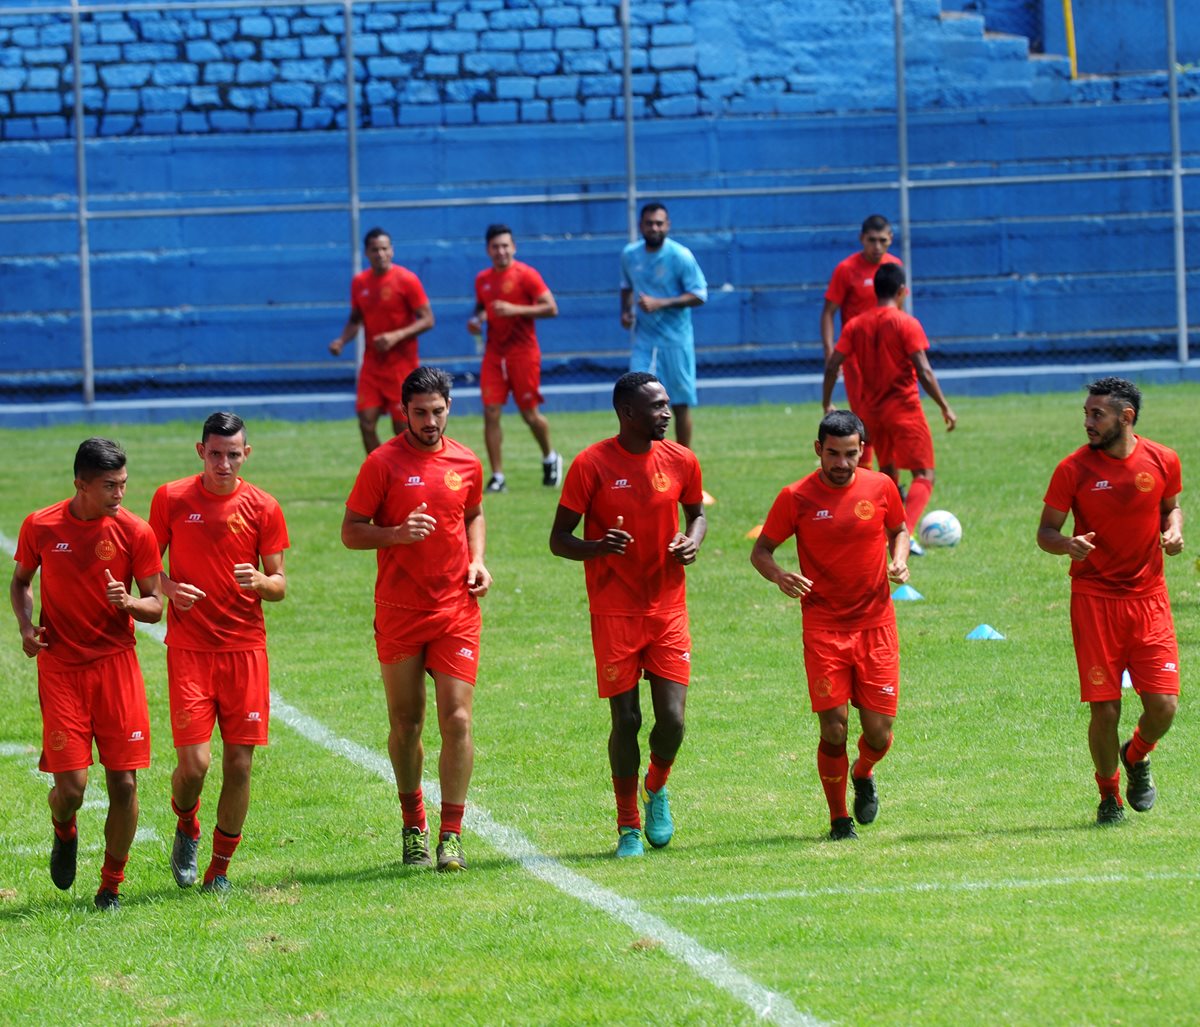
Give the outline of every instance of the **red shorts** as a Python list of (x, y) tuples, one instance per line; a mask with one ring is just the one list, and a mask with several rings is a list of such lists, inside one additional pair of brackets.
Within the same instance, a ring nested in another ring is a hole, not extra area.
[(384, 408), (393, 420), (405, 421), (402, 400), (402, 385), (407, 376), (419, 365), (415, 359), (394, 361), (387, 364), (364, 364), (360, 370), (357, 388), (356, 411), (377, 408)]
[(441, 673), (472, 685), (476, 684), (481, 630), (481, 616), (478, 602), (471, 596), (469, 601), (450, 609), (416, 610), (377, 605), (374, 625), (377, 654), (380, 664), (394, 664), (423, 653), (426, 672)]
[(1149, 596), (1112, 598), (1075, 593), (1071, 597), (1071, 624), (1083, 702), (1120, 700), (1122, 675), (1127, 668), (1134, 688), (1139, 693), (1178, 695), (1180, 691), (1177, 644), (1168, 596), (1165, 590)]
[(260, 746), (268, 744), (270, 689), (268, 658), (265, 650), (226, 651), (214, 652), (196, 651), (167, 646), (167, 664), (171, 718), (174, 747), (202, 744), (210, 740), (215, 724), (219, 724), (223, 741), (228, 744)]
[(93, 764), (91, 741), (95, 740), (101, 764), (110, 771), (146, 769), (150, 764), (150, 722), (144, 682), (134, 649), (130, 648), (71, 670), (49, 669), (38, 662), (38, 686), (43, 725), (43, 739), (39, 770), (50, 773), (62, 773), (85, 769)]
[(804, 629), (804, 661), (813, 712), (829, 710), (850, 703), (855, 707), (893, 717), (897, 714), (899, 687), (899, 643), (895, 623), (890, 623), (876, 627), (847, 632), (824, 629)]
[(929, 425), (921, 408), (916, 406), (911, 408), (901, 408), (887, 411), (883, 416), (863, 418), (880, 466), (891, 466), (905, 470), (934, 469), (934, 452), (932, 436)]
[(544, 398), (540, 392), (540, 349), (532, 348), (511, 351), (502, 357), (490, 350), (486, 351), (482, 360), (480, 378), (481, 400), (486, 405), (504, 405), (511, 391), (515, 404), (519, 410), (529, 410), (535, 408), (543, 402)]
[(690, 683), (691, 647), (687, 609), (680, 608), (661, 613), (633, 616), (591, 614), (591, 628), (599, 697), (609, 698), (631, 690), (637, 685), (642, 671), (686, 686)]

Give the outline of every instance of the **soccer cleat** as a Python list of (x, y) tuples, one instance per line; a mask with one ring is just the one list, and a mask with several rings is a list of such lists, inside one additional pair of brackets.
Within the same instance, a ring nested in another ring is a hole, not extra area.
[(216, 894), (226, 894), (232, 891), (232, 886), (226, 875), (218, 875), (202, 884), (201, 891), (205, 893)]
[(840, 817), (833, 820), (831, 824), (831, 828), (828, 837), (832, 841), (855, 840), (858, 838), (854, 825), (854, 820), (850, 817)]
[(662, 848), (668, 845), (673, 836), (673, 822), (670, 811), (667, 789), (665, 785), (657, 792), (648, 792), (643, 778), (640, 788), (640, 795), (645, 817), (644, 831), (646, 839), (654, 848)]
[(97, 910), (108, 912), (114, 912), (120, 909), (120, 902), (119, 895), (115, 892), (105, 889), (100, 889), (94, 897), (94, 904)]
[(549, 487), (557, 486), (561, 480), (562, 472), (562, 456), (556, 452), (550, 457), (543, 461), (543, 485)]
[(858, 823), (864, 825), (872, 823), (877, 818), (879, 802), (874, 776), (869, 776), (864, 778), (852, 777), (851, 779), (855, 793), (854, 804), (854, 817)]
[(1120, 800), (1117, 796), (1106, 796), (1099, 803), (1096, 822), (1100, 826), (1111, 826), (1125, 822), (1125, 812)]
[(923, 557), (925, 553), (924, 547), (914, 538), (910, 538), (909, 552), (912, 557)]
[(61, 890), (69, 890), (75, 879), (76, 875), (78, 840), (78, 835), (68, 841), (62, 841), (55, 832), (50, 859), (50, 873), (53, 883)]
[(618, 827), (619, 835), (616, 850), (616, 858), (640, 857), (644, 855), (644, 849), (641, 831), (637, 828), (629, 826), (622, 826)]
[(1148, 757), (1140, 762), (1132, 763), (1127, 760), (1127, 750), (1132, 740), (1125, 742), (1120, 749), (1120, 759), (1127, 776), (1126, 798), (1129, 804), (1135, 811), (1144, 812), (1152, 808), (1156, 799), (1156, 789), (1150, 769), (1150, 761)]
[(496, 475), (492, 475), (485, 488), (485, 493), (502, 493), (507, 491), (505, 479)]
[(178, 886), (182, 888), (187, 888), (195, 885), (198, 875), (198, 866), (197, 861), (198, 839), (192, 839), (177, 828), (174, 839), (170, 860), (171, 871)]
[(461, 836), (450, 832), (442, 833), (436, 852), (437, 858), (437, 870), (447, 872), (460, 872), (467, 870), (467, 863), (462, 849)]
[(428, 830), (423, 831), (417, 827), (409, 827), (402, 830), (402, 837), (403, 853), (402, 860), (404, 865), (426, 867), (433, 866), (428, 846)]

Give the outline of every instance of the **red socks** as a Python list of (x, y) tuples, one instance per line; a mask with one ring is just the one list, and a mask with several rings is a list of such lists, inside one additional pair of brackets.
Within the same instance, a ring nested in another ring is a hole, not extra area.
[(212, 859), (203, 877), (203, 884), (209, 884), (216, 876), (227, 876), (228, 866), (235, 851), (242, 839), (242, 835), (231, 836), (222, 831), (219, 827), (214, 827)]
[(650, 757), (650, 765), (645, 780), (645, 786), (648, 792), (657, 793), (665, 785), (671, 770), (674, 760), (667, 760), (651, 752)]
[(423, 791), (419, 786), (415, 791), (408, 793), (398, 793), (402, 811), (403, 827), (407, 829), (412, 828), (418, 828), (423, 832), (427, 830), (427, 821), (423, 798)]
[(845, 743), (835, 746), (821, 739), (818, 746), (817, 759), (817, 769), (830, 811), (831, 821), (849, 816), (846, 805), (847, 774), (849, 766)]
[(1145, 759), (1157, 747), (1157, 742), (1147, 743), (1142, 736), (1139, 729), (1135, 728), (1126, 752), (1126, 759), (1131, 763), (1138, 763)]
[(128, 860), (128, 855), (119, 858), (114, 856), (106, 850), (101, 875), (100, 890), (105, 890), (118, 895), (120, 886), (124, 879), (124, 869)]
[(914, 477), (910, 483), (904, 504), (907, 527), (910, 535), (914, 534), (931, 495), (933, 488), (932, 482), (926, 478)]
[(55, 833), (58, 839), (63, 842), (68, 842), (77, 837), (77, 817), (73, 813), (70, 820), (62, 824), (52, 816), (52, 825)]
[(441, 805), (440, 831), (443, 836), (447, 833), (461, 835), (462, 829), (462, 821), (465, 809), (465, 804), (456, 804), (443, 801)]
[(172, 811), (177, 815), (177, 828), (186, 836), (194, 840), (198, 839), (201, 833), (200, 824), (198, 820), (198, 811), (200, 807), (199, 799), (191, 810), (184, 810), (180, 808), (172, 795), (171, 802)]
[(875, 766), (889, 752), (893, 739), (893, 735), (889, 733), (887, 743), (884, 748), (877, 750), (870, 747), (866, 742), (864, 737), (860, 735), (857, 743), (859, 756), (853, 767), (852, 776), (859, 779), (871, 777)]
[(637, 829), (641, 829), (641, 823), (638, 796), (638, 776), (618, 777), (614, 775), (612, 779), (616, 802), (618, 827), (628, 826)]
[(1119, 770), (1110, 778), (1103, 778), (1098, 773), (1094, 775), (1102, 799), (1110, 797), (1116, 798), (1119, 805), (1122, 804), (1120, 793), (1120, 772)]

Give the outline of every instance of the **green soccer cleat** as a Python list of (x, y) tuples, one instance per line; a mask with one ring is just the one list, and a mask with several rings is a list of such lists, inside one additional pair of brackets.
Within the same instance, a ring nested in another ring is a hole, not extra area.
[(833, 841), (856, 840), (858, 837), (854, 824), (853, 818), (847, 816), (837, 818), (832, 821), (828, 838)]
[(627, 826), (618, 827), (619, 835), (616, 851), (616, 858), (640, 857), (644, 855), (644, 849), (641, 832), (638, 828)]
[(437, 859), (437, 870), (445, 872), (461, 872), (467, 870), (467, 863), (462, 847), (461, 836), (454, 833), (447, 832), (442, 834), (436, 851)]
[(1152, 808), (1156, 799), (1156, 789), (1150, 769), (1150, 761), (1148, 757), (1140, 762), (1132, 763), (1127, 760), (1127, 750), (1132, 740), (1125, 742), (1120, 749), (1120, 761), (1126, 772), (1127, 782), (1125, 796), (1130, 806), (1137, 812), (1145, 812)]
[(416, 827), (402, 829), (403, 864), (409, 866), (428, 867), (433, 865), (428, 846), (428, 829), (423, 831)]
[(874, 777), (870, 776), (864, 778), (852, 777), (851, 781), (855, 792), (854, 805), (854, 816), (858, 823), (864, 825), (872, 823), (877, 817), (879, 804), (878, 799), (878, 794)]
[(665, 785), (657, 792), (648, 791), (643, 780), (640, 787), (640, 795), (643, 806), (645, 820), (644, 827), (646, 840), (655, 848), (662, 848), (668, 845), (672, 838), (674, 829), (670, 809), (667, 789)]
[(1097, 814), (1097, 825), (1103, 827), (1112, 826), (1123, 823), (1126, 818), (1125, 811), (1118, 796), (1106, 796), (1099, 804)]

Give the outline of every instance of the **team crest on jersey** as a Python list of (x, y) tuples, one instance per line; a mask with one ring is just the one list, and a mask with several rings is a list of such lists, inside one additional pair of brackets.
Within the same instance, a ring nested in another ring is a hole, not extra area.
[(1140, 472), (1135, 476), (1134, 483), (1139, 492), (1148, 493), (1154, 488), (1154, 478), (1149, 472)]
[(64, 750), (68, 741), (68, 734), (64, 731), (52, 731), (49, 737), (49, 744), (52, 751), (59, 752)]
[(512, 292), (515, 287), (515, 283), (513, 280), (506, 278), (501, 284), (500, 288), (502, 293), (508, 294)]
[(611, 682), (615, 682), (618, 676), (618, 670), (616, 666), (611, 664), (606, 664), (603, 669), (603, 674), (606, 681)]
[(463, 480), (460, 474), (453, 470), (448, 470), (444, 476), (444, 483), (449, 490), (454, 491), (459, 491), (463, 485)]
[(816, 695), (820, 697), (827, 697), (832, 694), (833, 686), (831, 679), (826, 676), (822, 676), (814, 683), (813, 688)]
[(235, 512), (226, 520), (227, 526), (232, 534), (239, 535), (249, 531), (249, 524), (240, 512)]
[(651, 479), (652, 487), (659, 492), (665, 492), (671, 487), (671, 480), (669, 476), (660, 470), (655, 472)]
[(102, 539), (96, 545), (95, 550), (95, 554), (100, 560), (107, 561), (111, 561), (116, 556), (117, 550), (115, 543), (109, 539)]
[(394, 297), (394, 292), (390, 286), (384, 286), (381, 290), (380, 294), (381, 298), (385, 303), (389, 301)]
[[(174, 727), (181, 730), (187, 728), (192, 721), (192, 715), (190, 711), (186, 709), (182, 709), (177, 712), (173, 718), (173, 723)], [(189, 687), (194, 687), (194, 682), (188, 682)]]
[(862, 520), (869, 520), (873, 518), (875, 513), (875, 506), (870, 500), (859, 500), (855, 505), (854, 510), (855, 516)]
[(1104, 669), (1099, 666), (1092, 666), (1088, 672), (1088, 680), (1094, 686), (1098, 686), (1104, 683), (1106, 679), (1106, 675)]

